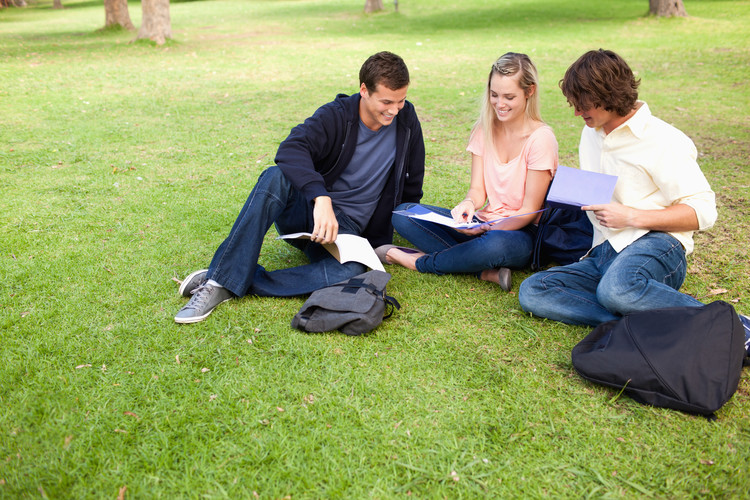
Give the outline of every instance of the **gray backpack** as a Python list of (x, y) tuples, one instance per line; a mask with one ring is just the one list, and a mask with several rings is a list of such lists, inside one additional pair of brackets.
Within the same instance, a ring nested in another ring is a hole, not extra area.
[(348, 335), (360, 335), (371, 331), (381, 324), (384, 319), (390, 317), (394, 309), (400, 309), (400, 304), (392, 297), (386, 295), (386, 286), (392, 275), (382, 271), (372, 270), (336, 284), (314, 291), (292, 319), (291, 326), (307, 332), (325, 332), (337, 330)]

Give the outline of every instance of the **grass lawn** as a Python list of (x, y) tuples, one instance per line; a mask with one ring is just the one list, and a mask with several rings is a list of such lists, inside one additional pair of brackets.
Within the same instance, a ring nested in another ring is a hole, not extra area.
[[(641, 95), (656, 115), (688, 133), (698, 146), (700, 163), (717, 194), (720, 218), (713, 230), (698, 234), (684, 291), (706, 301), (723, 299), (750, 314), (749, 190), (750, 126), (750, 1), (685, 0), (689, 19), (649, 19), (646, 0), (406, 0), (380, 14), (364, 16), (362, 0), (226, 0), (181, 2), (170, 5), (173, 39), (163, 46), (131, 41), (133, 32), (103, 31), (104, 11), (101, 1), (63, 0), (63, 11), (33, 0), (28, 8), (0, 11), (0, 498), (346, 498), (691, 497), (746, 498), (750, 487), (750, 370), (745, 370), (736, 396), (718, 412), (718, 422), (647, 406), (582, 380), (571, 367), (570, 350), (590, 330), (531, 318), (521, 311), (516, 296), (469, 276), (430, 276), (393, 267), (389, 291), (404, 307), (369, 336), (306, 335), (288, 326), (304, 299), (243, 298), (225, 304), (203, 323), (179, 327), (171, 318), (184, 303), (175, 280), (206, 264), (228, 231), (260, 171), (272, 164), (276, 148), (292, 127), (340, 92), (356, 92), (359, 66), (372, 52), (390, 50), (404, 57), (413, 75), (409, 95), (422, 120), (427, 150), (426, 203), (451, 206), (463, 197), (470, 175), (465, 147), (490, 65), (507, 50), (529, 53), (541, 72), (542, 117), (556, 130), (562, 163), (577, 167), (577, 143), (582, 126), (556, 86), (566, 67), (586, 50), (604, 47), (622, 53), (642, 78)], [(270, 269), (302, 263), (302, 257), (270, 233), (260, 261)], [(140, 26), (140, 4), (130, 2), (130, 17)], [(514, 290), (528, 273), (515, 272)]]

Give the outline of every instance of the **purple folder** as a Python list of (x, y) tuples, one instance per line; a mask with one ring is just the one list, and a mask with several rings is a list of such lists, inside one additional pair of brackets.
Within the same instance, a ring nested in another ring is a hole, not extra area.
[(575, 210), (580, 210), (581, 206), (604, 204), (610, 203), (618, 177), (611, 175), (597, 173), (564, 166), (559, 166), (547, 196), (547, 201), (551, 207)]

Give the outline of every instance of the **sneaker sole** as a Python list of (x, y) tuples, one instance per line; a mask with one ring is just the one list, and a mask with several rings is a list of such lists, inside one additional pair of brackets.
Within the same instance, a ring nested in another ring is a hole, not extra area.
[(174, 319), (176, 323), (181, 324), (190, 324), (200, 322), (207, 318), (219, 305), (232, 299), (230, 297), (218, 303), (208, 312), (201, 316), (196, 316), (184, 318), (176, 317)]
[(200, 274), (209, 271), (206, 269), (202, 269), (193, 272), (184, 279), (181, 284), (179, 288), (179, 294), (185, 297), (190, 297), (190, 293), (186, 293), (186, 288), (196, 276)]

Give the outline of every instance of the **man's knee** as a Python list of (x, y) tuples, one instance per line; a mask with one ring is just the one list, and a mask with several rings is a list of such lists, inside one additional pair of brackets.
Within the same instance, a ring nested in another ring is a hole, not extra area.
[(288, 180), (279, 167), (274, 165), (265, 169), (259, 176), (256, 185), (265, 187), (267, 189), (275, 187), (276, 189), (285, 188), (292, 185)]
[(614, 278), (605, 274), (597, 287), (596, 294), (597, 301), (606, 309), (616, 314), (625, 314), (630, 311), (639, 309), (637, 305), (641, 299), (644, 290), (648, 283), (648, 279), (641, 276), (631, 280), (624, 280), (619, 277)]
[(544, 273), (536, 273), (525, 279), (520, 285), (518, 295), (519, 302), (522, 308), (526, 312), (534, 313), (537, 312), (538, 298), (543, 292), (541, 284), (541, 275)]

